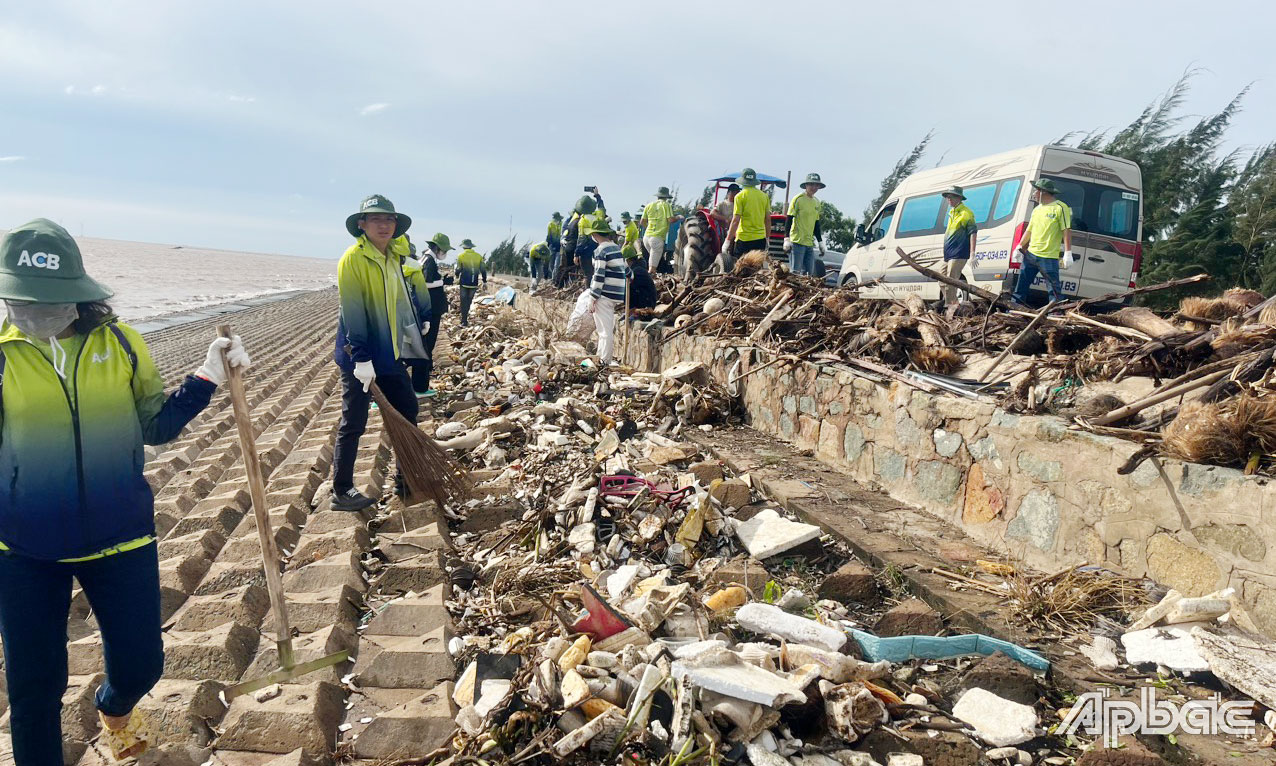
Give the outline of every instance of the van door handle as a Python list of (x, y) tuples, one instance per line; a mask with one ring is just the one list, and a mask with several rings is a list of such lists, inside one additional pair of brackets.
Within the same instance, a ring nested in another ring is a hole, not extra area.
[(1090, 255), (1091, 256), (1087, 256), (1087, 260), (1098, 262), (1105, 262), (1105, 259), (1103, 257)]
[(886, 249), (886, 245), (879, 245), (878, 250)]

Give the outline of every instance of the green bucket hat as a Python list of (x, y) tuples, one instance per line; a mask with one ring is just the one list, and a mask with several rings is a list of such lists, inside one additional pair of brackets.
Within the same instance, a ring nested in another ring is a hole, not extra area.
[(358, 226), (358, 222), (365, 214), (376, 213), (392, 214), (396, 216), (397, 223), (393, 237), (396, 238), (404, 235), (411, 225), (411, 218), (404, 214), (396, 212), (393, 203), (382, 195), (374, 194), (364, 199), (359, 207), (359, 211), (347, 217), (346, 222), (346, 230), (354, 237), (359, 238), (363, 233)]
[(814, 185), (820, 188), (824, 188), (827, 186), (822, 181), (818, 173), (808, 173), (805, 180), (800, 186), (800, 188), (804, 188), (809, 185)]
[(561, 221), (563, 217), (561, 213), (559, 212), (554, 212), (552, 215), (552, 219), (555, 220), (559, 220)]
[(461, 247), (464, 249), (473, 249), (476, 247), (470, 238), (464, 238), (461, 243)]
[(597, 204), (593, 197), (588, 195), (584, 195), (579, 198), (574, 207), (574, 211), (582, 215), (591, 214), (597, 209)]
[(427, 242), (433, 244), (445, 253), (453, 249), (450, 243), (450, 238), (445, 234), (440, 232), (436, 234)]
[(41, 217), (8, 232), (0, 246), (0, 298), (41, 303), (77, 303), (103, 300), (112, 296), (114, 292), (85, 274), (81, 253), (75, 241), (65, 229), (52, 221)]
[(621, 221), (628, 222), (632, 220), (631, 214), (627, 211), (621, 213)]
[(581, 226), (581, 233), (586, 235), (601, 234), (614, 235), (614, 233), (605, 219), (600, 216), (588, 218)]
[(660, 186), (656, 194), (657, 198), (662, 199), (671, 199), (672, 196), (668, 187), (666, 186)]
[(756, 172), (753, 168), (746, 167), (742, 171), (739, 180), (742, 185), (748, 187), (753, 187), (759, 184)]
[(943, 192), (941, 196), (947, 197), (952, 196), (965, 200), (966, 198), (963, 187), (955, 185)]
[(1037, 189), (1057, 197), (1061, 194), (1061, 191), (1052, 179), (1044, 179), (1039, 181), (1034, 181), (1030, 184)]

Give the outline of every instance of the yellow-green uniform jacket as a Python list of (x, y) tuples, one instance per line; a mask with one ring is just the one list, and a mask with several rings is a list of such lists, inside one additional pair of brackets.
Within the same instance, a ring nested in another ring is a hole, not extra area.
[[(344, 254), (338, 264), (339, 320), (333, 359), (342, 370), (351, 371), (357, 362), (372, 361), (377, 375), (398, 374), (404, 370), (398, 360), (403, 356), (403, 344), (403, 330), (419, 327), (404, 275), (401, 256), (397, 247), (388, 247), (388, 255), (383, 255), (362, 235)], [(420, 331), (412, 329), (418, 340)]]
[(562, 234), (562, 222), (551, 219), (547, 227), (547, 236), (546, 243), (552, 247), (556, 247), (555, 243), (560, 241)]
[(459, 277), (459, 283), (462, 288), (475, 289), (479, 286), (480, 273), (485, 283), (487, 278), (485, 262), (481, 254), (472, 249), (465, 249), (457, 257), (456, 266)]
[(87, 558), (146, 542), (155, 534), (152, 490), (143, 475), (145, 458), (143, 445), (170, 442), (207, 405), (216, 385), (204, 379), (190, 376), (169, 397), (141, 336), (128, 325), (103, 323), (85, 335), (58, 341), (63, 379), (44, 350), (7, 321), (0, 325), (0, 351), (5, 361), (0, 392), (0, 469), (5, 489), (0, 494), (0, 547), (40, 560), (66, 560)]

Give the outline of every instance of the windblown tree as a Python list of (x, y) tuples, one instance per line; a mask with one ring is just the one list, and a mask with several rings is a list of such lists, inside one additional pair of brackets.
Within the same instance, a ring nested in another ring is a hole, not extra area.
[[(1111, 136), (1101, 131), (1091, 132), (1074, 143), (1079, 148), (1103, 152), (1135, 161), (1143, 171), (1144, 253), (1141, 280), (1146, 285), (1206, 271), (1214, 278), (1210, 282), (1179, 291), (1154, 294), (1147, 300), (1156, 305), (1172, 305), (1187, 292), (1217, 292), (1237, 284), (1254, 284), (1258, 271), (1251, 259), (1263, 259), (1252, 251), (1262, 243), (1263, 209), (1262, 182), (1270, 183), (1271, 169), (1264, 170), (1264, 148), (1239, 169), (1237, 153), (1220, 154), (1222, 141), (1249, 88), (1242, 89), (1223, 109), (1184, 128), (1185, 116), (1180, 114), (1196, 70), (1189, 70), (1160, 98), (1147, 106), (1133, 122)], [(1250, 188), (1253, 193), (1251, 219), (1257, 223), (1257, 232), (1237, 227), (1237, 193)], [(1253, 241), (1246, 243), (1236, 238), (1247, 234)], [(1075, 136), (1067, 136), (1059, 143), (1066, 143)]]
[(1269, 144), (1254, 153), (1237, 175), (1229, 200), (1229, 208), (1234, 216), (1233, 237), (1242, 251), (1241, 285), (1270, 294), (1276, 292), (1276, 144)]
[(917, 144), (911, 150), (898, 160), (895, 166), (881, 182), (878, 195), (873, 199), (865, 209), (863, 216), (864, 221), (870, 221), (879, 208), (899, 184), (903, 180), (914, 173), (934, 135), (933, 129)]
[(525, 276), (529, 274), (527, 266), (516, 247), (516, 241), (514, 237), (510, 237), (502, 242), (490, 252), (487, 258), (487, 265), (490, 272)]
[(838, 208), (828, 201), (822, 201), (820, 219), (821, 229), (826, 245), (831, 249), (842, 252), (847, 252), (854, 244), (854, 232), (857, 221), (852, 217), (845, 216)]

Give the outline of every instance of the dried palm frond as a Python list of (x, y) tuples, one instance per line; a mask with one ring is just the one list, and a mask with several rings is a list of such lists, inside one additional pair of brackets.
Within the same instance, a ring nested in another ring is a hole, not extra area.
[(734, 267), (734, 273), (737, 275), (746, 276), (754, 274), (760, 271), (765, 265), (768, 259), (767, 254), (763, 251), (751, 251), (738, 259)]
[(1242, 311), (1246, 311), (1258, 305), (1263, 302), (1264, 296), (1260, 293), (1254, 290), (1237, 287), (1233, 287), (1224, 292), (1222, 299), (1238, 306), (1243, 306)]
[(962, 367), (964, 363), (960, 354), (952, 349), (947, 347), (926, 346), (913, 350), (909, 357), (915, 365), (923, 371), (946, 375), (951, 374)]
[(1087, 634), (1092, 626), (1104, 618), (1124, 622), (1134, 610), (1150, 601), (1142, 581), (1099, 571), (1082, 571), (1073, 568), (1045, 577), (1014, 576), (1008, 580), (1010, 598), (1016, 617), (1034, 627), (1066, 634)]
[(1167, 455), (1191, 462), (1205, 462), (1228, 465), (1246, 460), (1249, 453), (1246, 447), (1244, 434), (1238, 432), (1233, 421), (1221, 405), (1192, 402), (1183, 406), (1174, 420), (1167, 425), (1163, 432), (1163, 450)]

